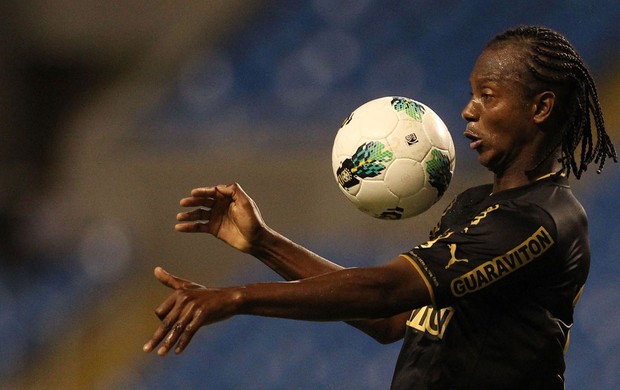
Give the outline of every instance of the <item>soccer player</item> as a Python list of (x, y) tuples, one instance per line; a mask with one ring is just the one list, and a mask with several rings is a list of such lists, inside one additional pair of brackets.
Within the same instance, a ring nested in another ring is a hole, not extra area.
[(509, 30), (491, 40), (476, 61), (470, 76), (471, 98), (461, 114), (468, 124), (464, 133), (482, 165), (494, 173), (493, 183), (472, 188), (458, 195), (445, 212), (429, 240), (396, 257), (382, 266), (363, 268), (343, 268), (286, 239), (265, 224), (254, 201), (236, 184), (194, 189), (180, 206), (197, 208), (177, 215), (179, 232), (206, 232), (263, 262), (290, 282), (264, 283), (218, 289), (208, 288), (174, 276), (157, 267), (155, 277), (174, 291), (155, 311), (162, 323), (143, 349), (164, 355), (171, 349), (182, 353), (199, 327), (242, 314), (313, 320), (344, 320), (385, 344), (405, 337), (392, 382), (393, 389), (446, 389), (467, 388), (564, 389), (564, 354), (573, 317), (573, 310), (586, 280), (590, 260), (587, 218), (567, 183), (570, 174), (579, 179), (591, 163), (596, 163), (599, 173), (608, 158), (618, 159), (605, 129), (595, 85), (582, 60), (565, 37), (551, 29), (527, 26)]

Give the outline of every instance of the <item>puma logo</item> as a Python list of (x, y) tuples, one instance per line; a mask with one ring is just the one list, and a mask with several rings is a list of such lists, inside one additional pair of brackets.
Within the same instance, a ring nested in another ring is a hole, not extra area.
[(457, 244), (448, 244), (449, 250), (450, 248), (450, 253), (451, 257), (448, 263), (445, 267), (445, 269), (447, 269), (454, 264), (458, 262), (467, 262), (470, 260), (466, 259), (457, 259), (455, 254), (457, 248)]

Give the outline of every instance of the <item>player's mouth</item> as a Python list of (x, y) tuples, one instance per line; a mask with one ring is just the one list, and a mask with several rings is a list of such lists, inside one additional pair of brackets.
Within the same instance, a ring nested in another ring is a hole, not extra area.
[(468, 128), (464, 133), (464, 136), (470, 140), (470, 149), (474, 149), (473, 150), (477, 149), (481, 146), (482, 142), (482, 141), (479, 136), (478, 136)]

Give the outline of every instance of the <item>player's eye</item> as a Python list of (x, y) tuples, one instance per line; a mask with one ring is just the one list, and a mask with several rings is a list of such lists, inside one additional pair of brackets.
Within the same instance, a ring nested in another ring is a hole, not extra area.
[(492, 93), (486, 92), (482, 92), (481, 94), (480, 92), (480, 97), (479, 97), (481, 101), (488, 101), (495, 97), (494, 96)]

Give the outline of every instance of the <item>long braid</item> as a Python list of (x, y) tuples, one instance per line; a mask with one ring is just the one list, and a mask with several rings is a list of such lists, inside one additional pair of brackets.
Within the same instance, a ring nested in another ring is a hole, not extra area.
[[(507, 31), (491, 40), (487, 47), (503, 42), (518, 41), (528, 50), (529, 58), (528, 69), (534, 78), (546, 86), (566, 92), (564, 97), (567, 101), (559, 103), (566, 117), (560, 144), (562, 156), (561, 161), (566, 174), (573, 172), (578, 180), (591, 162), (598, 164), (597, 172), (601, 173), (607, 158), (611, 158), (617, 163), (616, 151), (605, 129), (603, 115), (594, 81), (583, 61), (570, 42), (562, 35), (548, 28), (531, 26), (522, 26)], [(594, 143), (591, 118), (593, 118), (596, 131), (596, 143)], [(580, 146), (579, 164), (574, 154)]]

